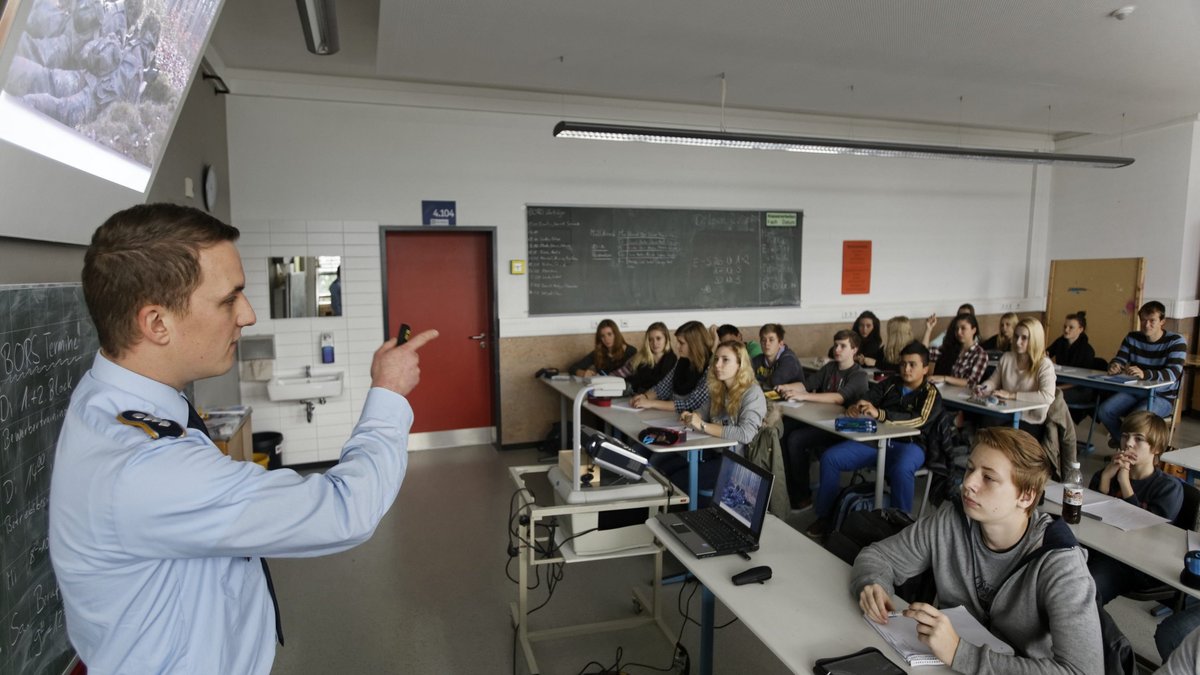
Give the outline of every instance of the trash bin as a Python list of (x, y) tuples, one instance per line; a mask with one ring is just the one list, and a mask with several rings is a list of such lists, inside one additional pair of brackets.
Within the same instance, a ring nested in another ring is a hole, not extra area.
[(253, 453), (265, 453), (268, 457), (268, 463), (267, 468), (272, 470), (282, 467), (281, 458), (283, 435), (278, 432), (255, 432), (252, 436)]

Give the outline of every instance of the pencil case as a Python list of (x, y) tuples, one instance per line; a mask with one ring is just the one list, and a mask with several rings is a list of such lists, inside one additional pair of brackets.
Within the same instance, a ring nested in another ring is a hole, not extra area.
[(839, 432), (862, 433), (874, 433), (877, 429), (877, 422), (871, 418), (847, 417), (837, 417), (834, 422), (834, 429)]

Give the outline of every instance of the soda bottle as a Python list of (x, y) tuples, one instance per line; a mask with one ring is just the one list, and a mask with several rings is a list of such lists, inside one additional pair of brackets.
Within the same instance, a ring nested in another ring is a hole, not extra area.
[(1063, 486), (1062, 518), (1069, 524), (1076, 524), (1080, 522), (1083, 499), (1083, 489), (1080, 462), (1071, 462), (1064, 475)]

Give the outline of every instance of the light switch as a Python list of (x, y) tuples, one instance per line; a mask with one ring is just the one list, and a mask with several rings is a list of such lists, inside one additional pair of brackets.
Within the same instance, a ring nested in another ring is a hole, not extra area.
[(189, 198), (194, 198), (195, 196), (193, 179), (190, 177), (185, 177), (184, 184), (184, 197)]

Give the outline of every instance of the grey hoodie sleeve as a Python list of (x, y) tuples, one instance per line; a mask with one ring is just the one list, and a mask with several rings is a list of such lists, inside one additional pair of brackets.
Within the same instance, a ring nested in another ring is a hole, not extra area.
[(1030, 610), (1029, 623), (1035, 624), (1042, 620), (1037, 614), (1043, 613), (1049, 626), (1053, 658), (1032, 658), (1004, 655), (960, 641), (952, 666), (955, 671), (965, 673), (1017, 675), (1032, 674), (1068, 674), (1087, 675), (1104, 672), (1100, 625), (1095, 596), (1095, 587), (1087, 568), (1085, 554), (1078, 548), (1049, 551), (1042, 559), (1029, 565), (1040, 565), (1034, 588), (1026, 589), (1030, 594), (1036, 593), (1035, 601), (1026, 605)]

